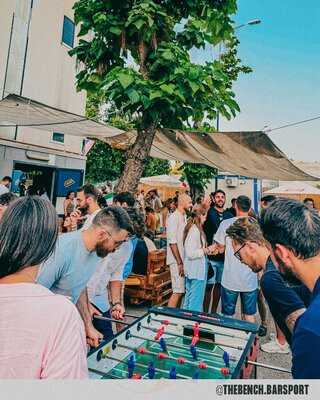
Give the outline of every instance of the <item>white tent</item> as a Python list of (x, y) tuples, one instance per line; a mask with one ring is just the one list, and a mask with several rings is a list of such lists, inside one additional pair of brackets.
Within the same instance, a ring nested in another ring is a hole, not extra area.
[(188, 185), (180, 180), (181, 176), (177, 175), (157, 175), (159, 176), (145, 177), (140, 179), (140, 183), (145, 185), (159, 187), (163, 186), (177, 188), (177, 187), (186, 188)]
[(280, 184), (281, 185), (277, 187), (264, 192), (264, 195), (271, 194), (283, 195), (287, 194), (300, 195), (320, 195), (320, 189), (317, 188), (305, 182), (299, 182), (293, 181), (295, 182), (284, 182)]

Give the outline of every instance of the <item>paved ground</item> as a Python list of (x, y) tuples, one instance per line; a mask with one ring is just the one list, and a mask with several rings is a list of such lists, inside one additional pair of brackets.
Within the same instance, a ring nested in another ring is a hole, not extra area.
[[(291, 370), (291, 353), (287, 354), (269, 354), (264, 352), (260, 350), (258, 357), (258, 362), (281, 367)], [(290, 379), (291, 375), (284, 373), (263, 368), (258, 368), (258, 372), (257, 375), (259, 379)], [(139, 316), (147, 312), (148, 308), (147, 306), (131, 306), (127, 308), (127, 313)], [(268, 333), (266, 337), (260, 338), (260, 343), (262, 344), (269, 341), (269, 333), (275, 333), (275, 329), (271, 315), (269, 312), (268, 319)], [(237, 314), (239, 317), (239, 303), (238, 306), (238, 310)], [(257, 322), (260, 323), (259, 317), (257, 317)]]

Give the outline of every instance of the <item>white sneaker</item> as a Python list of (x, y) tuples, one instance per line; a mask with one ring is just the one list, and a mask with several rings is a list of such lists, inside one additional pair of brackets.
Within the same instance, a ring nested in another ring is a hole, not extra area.
[(285, 344), (281, 345), (273, 333), (270, 336), (271, 340), (270, 341), (266, 343), (261, 345), (261, 350), (267, 353), (272, 353), (287, 354), (290, 352), (290, 348), (287, 342)]

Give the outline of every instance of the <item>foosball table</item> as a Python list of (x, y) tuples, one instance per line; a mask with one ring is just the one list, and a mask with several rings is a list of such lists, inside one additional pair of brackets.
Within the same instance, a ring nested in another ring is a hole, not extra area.
[(126, 327), (108, 342), (104, 342), (88, 354), (88, 365), (90, 378), (95, 379), (225, 379), (248, 378), (256, 373), (258, 348), (257, 325), (231, 318), (224, 317), (218, 314), (208, 314), (164, 307), (153, 307), (147, 313), (130, 324), (123, 322)]

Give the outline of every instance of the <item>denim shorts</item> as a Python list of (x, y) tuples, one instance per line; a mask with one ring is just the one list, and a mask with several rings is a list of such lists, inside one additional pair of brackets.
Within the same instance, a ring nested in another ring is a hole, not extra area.
[(227, 289), (222, 286), (221, 291), (222, 314), (229, 316), (234, 316), (238, 297), (240, 293), (241, 303), (241, 309), (243, 314), (248, 315), (252, 315), (256, 314), (257, 310), (257, 302), (258, 290), (254, 290), (249, 292), (239, 292)]
[(208, 284), (222, 283), (221, 282), (224, 266), (224, 262), (218, 261), (213, 261), (209, 260), (209, 268), (213, 268), (214, 272), (214, 276), (207, 281), (207, 285)]

